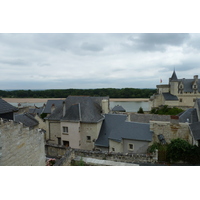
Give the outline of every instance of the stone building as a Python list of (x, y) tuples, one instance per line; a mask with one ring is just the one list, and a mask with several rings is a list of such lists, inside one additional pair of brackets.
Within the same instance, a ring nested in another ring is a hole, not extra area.
[(98, 137), (102, 122), (104, 119), (104, 114), (109, 112), (109, 97), (100, 97), (78, 96), (68, 96), (65, 101), (63, 101), (62, 105), (57, 106), (50, 115), (45, 118), (47, 123), (47, 130), (46, 139), (48, 143), (60, 145), (68, 146), (72, 148), (81, 149), (92, 150), (94, 147), (94, 142)]
[(184, 108), (193, 107), (195, 102), (196, 98), (200, 98), (200, 81), (198, 81), (198, 75), (196, 75), (191, 79), (184, 79), (186, 78), (178, 79), (175, 71), (175, 69), (171, 77), (168, 84), (165, 84), (157, 85), (157, 94), (154, 94), (150, 99), (151, 107), (158, 107), (161, 105), (167, 105), (173, 107), (173, 106), (180, 107)]
[(103, 151), (113, 152), (126, 153), (146, 153), (148, 147), (150, 142), (152, 141), (152, 135), (153, 133), (150, 129), (150, 124), (146, 123), (130, 122), (127, 121), (127, 115), (121, 114), (106, 114), (101, 129), (99, 136), (95, 143), (95, 148), (100, 150)]

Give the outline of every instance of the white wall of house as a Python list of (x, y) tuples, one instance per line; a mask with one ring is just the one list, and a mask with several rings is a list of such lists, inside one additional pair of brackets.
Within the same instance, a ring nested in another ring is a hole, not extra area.
[[(64, 141), (68, 141), (69, 142), (69, 146), (72, 148), (80, 149), (81, 142), (80, 131), (80, 122), (72, 122), (62, 121), (60, 124), (61, 139), (61, 143), (63, 146)], [(68, 128), (68, 132), (64, 131), (64, 129)], [(67, 127), (66, 128), (65, 128), (63, 127)]]
[(109, 139), (109, 152), (117, 152), (118, 154), (118, 152), (122, 153), (123, 151), (123, 141), (119, 142)]
[(80, 125), (80, 129), (81, 145), (81, 149), (92, 150), (94, 147), (95, 140), (98, 138), (102, 123), (102, 121), (101, 121), (97, 123), (81, 123)]
[(47, 142), (54, 144), (58, 144), (58, 138), (62, 137), (61, 136), (60, 123), (59, 121), (46, 121), (46, 140), (50, 140)]
[(146, 141), (133, 140), (127, 139), (123, 139), (123, 153), (140, 153), (138, 154), (146, 153), (149, 146), (150, 142)]
[(46, 121), (45, 121), (37, 115), (36, 114), (35, 118), (39, 123), (38, 127), (42, 129), (47, 130), (47, 125)]

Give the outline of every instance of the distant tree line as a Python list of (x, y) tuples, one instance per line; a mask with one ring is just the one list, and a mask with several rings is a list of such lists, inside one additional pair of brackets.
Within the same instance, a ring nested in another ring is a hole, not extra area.
[(102, 88), (100, 89), (59, 89), (39, 90), (11, 90), (13, 91), (0, 90), (0, 97), (15, 98), (65, 98), (69, 96), (70, 95), (74, 95), (74, 96), (78, 95), (89, 96), (108, 96), (111, 98), (148, 98), (155, 93), (156, 93), (156, 89), (147, 89), (127, 88), (118, 89), (112, 88)]

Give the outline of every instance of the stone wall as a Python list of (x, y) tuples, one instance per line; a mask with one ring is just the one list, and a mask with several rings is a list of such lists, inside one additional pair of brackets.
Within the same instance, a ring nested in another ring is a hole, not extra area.
[(0, 122), (0, 132), (1, 138), (0, 136), (1, 143), (0, 154), (1, 152), (0, 162), (0, 166), (45, 166), (45, 160), (46, 160), (44, 144), (44, 133), (39, 129), (30, 129), (27, 127), (25, 127), (21, 124), (16, 123), (12, 121), (8, 122), (9, 121), (5, 122), (2, 119)]
[[(65, 166), (70, 165), (72, 159), (73, 159), (77, 156), (83, 157), (94, 158), (102, 160), (109, 160), (118, 162), (137, 163), (153, 163), (157, 161), (158, 157), (157, 152), (156, 153), (151, 155), (147, 154), (143, 154), (127, 153), (126, 154), (122, 153), (108, 152), (92, 151), (88, 150), (74, 149), (56, 146), (54, 146), (51, 144), (47, 144), (46, 147), (46, 152), (50, 153), (46, 155), (57, 158), (61, 157), (60, 152), (62, 152), (63, 153), (62, 158), (54, 165), (59, 166)], [(50, 154), (53, 150), (53, 154), (50, 155)], [(53, 156), (55, 155), (59, 155), (60, 156)], [(50, 149), (52, 150), (47, 150)], [(58, 150), (61, 149), (63, 150)]]
[(152, 143), (157, 142), (159, 142), (158, 137), (159, 134), (162, 134), (164, 137), (167, 143), (170, 143), (171, 140), (174, 139), (180, 138), (187, 141), (191, 144), (192, 144), (192, 137), (190, 133), (189, 126), (189, 124), (187, 123), (173, 123), (167, 122), (151, 121), (150, 124), (150, 130), (154, 132), (153, 137)]

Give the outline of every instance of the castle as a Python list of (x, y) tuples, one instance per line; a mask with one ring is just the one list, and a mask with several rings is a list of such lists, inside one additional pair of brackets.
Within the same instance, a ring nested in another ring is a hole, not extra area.
[(150, 97), (151, 107), (152, 108), (158, 107), (162, 105), (167, 105), (171, 107), (175, 107), (174, 106), (183, 108), (193, 107), (196, 100), (196, 98), (200, 98), (200, 83), (198, 80), (198, 75), (196, 75), (191, 79), (184, 79), (186, 78), (178, 79), (175, 71), (174, 69), (172, 76), (169, 79), (169, 83), (167, 84), (161, 84), (156, 86), (157, 88), (157, 93)]

